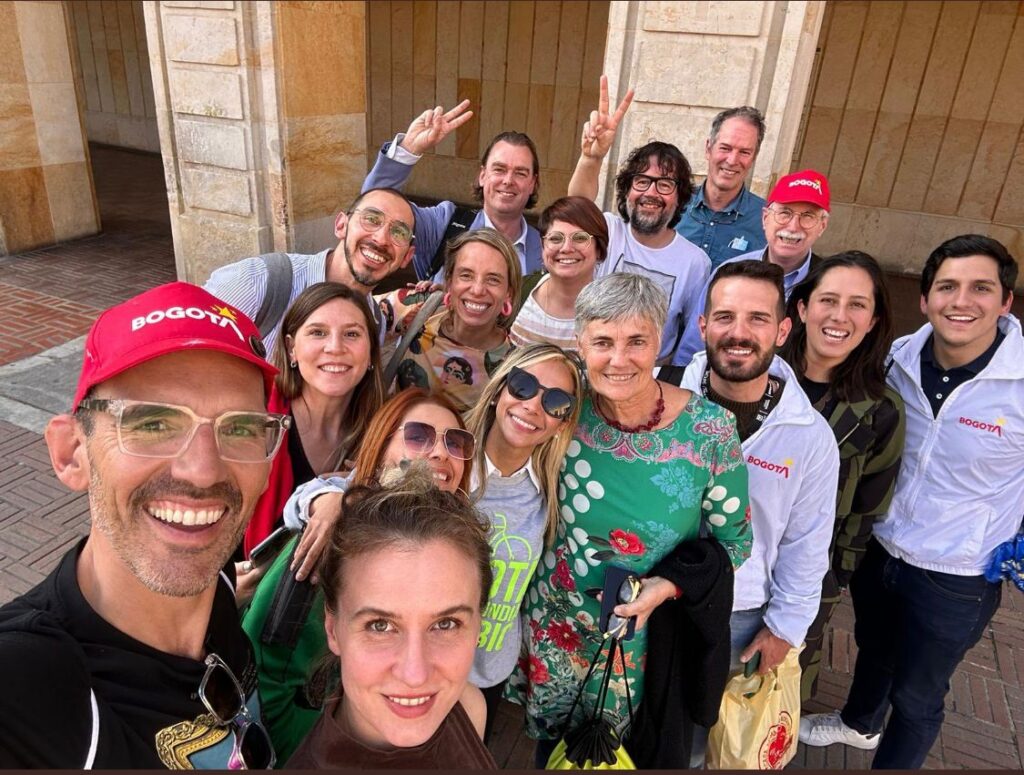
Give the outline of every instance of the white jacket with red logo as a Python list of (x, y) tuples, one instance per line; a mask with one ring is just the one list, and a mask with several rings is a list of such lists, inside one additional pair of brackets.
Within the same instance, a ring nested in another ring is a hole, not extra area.
[[(752, 555), (736, 572), (733, 611), (755, 609), (768, 602), (765, 624), (777, 636), (796, 646), (803, 642), (806, 632), (818, 612), (822, 580), (829, 565), (828, 551), (835, 521), (840, 454), (831, 427), (809, 402), (790, 366), (776, 356), (769, 373), (786, 381), (782, 396), (763, 424), (742, 446), (748, 469), (753, 539)], [(700, 394), (707, 353), (698, 352), (685, 372), (681, 386)]]
[(894, 342), (887, 383), (903, 397), (906, 407), (906, 442), (894, 496), (887, 515), (874, 525), (874, 535), (890, 554), (923, 569), (958, 575), (980, 575), (988, 565), (993, 548), (1017, 534), (1024, 511), (1024, 339), (1019, 321), (1011, 315), (1000, 317), (999, 328), (1006, 335), (986, 369), (958, 387), (946, 398), (936, 418), (920, 384), (920, 354), (933, 330), (930, 324)]

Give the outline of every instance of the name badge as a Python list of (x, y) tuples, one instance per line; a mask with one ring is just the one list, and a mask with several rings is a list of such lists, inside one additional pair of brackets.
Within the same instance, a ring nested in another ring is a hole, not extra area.
[(746, 251), (748, 247), (748, 241), (743, 237), (735, 237), (729, 244), (729, 248), (739, 251)]

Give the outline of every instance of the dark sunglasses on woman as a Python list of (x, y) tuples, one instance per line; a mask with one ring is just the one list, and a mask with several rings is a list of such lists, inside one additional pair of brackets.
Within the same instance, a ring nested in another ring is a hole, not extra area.
[(535, 376), (517, 367), (513, 367), (510, 371), (506, 383), (509, 394), (515, 399), (523, 401), (532, 399), (539, 391), (543, 393), (541, 400), (541, 406), (546, 413), (553, 418), (563, 420), (570, 416), (576, 404), (576, 398), (561, 388), (551, 388), (541, 385)]
[[(401, 432), (406, 451), (411, 454), (428, 455), (433, 449), (437, 441), (438, 433), (435, 427), (427, 423), (414, 421), (405, 423), (396, 430)], [(463, 460), (468, 460), (472, 458), (475, 447), (475, 438), (469, 431), (458, 428), (449, 428), (441, 434), (444, 446), (447, 452), (451, 457)]]

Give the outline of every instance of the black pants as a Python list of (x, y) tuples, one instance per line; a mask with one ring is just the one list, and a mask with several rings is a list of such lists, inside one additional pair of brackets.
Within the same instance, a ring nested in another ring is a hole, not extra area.
[(485, 699), (487, 716), (485, 726), (484, 741), (485, 745), (489, 742), (493, 728), (494, 722), (507, 680), (494, 686), (481, 689)]
[(872, 538), (863, 562), (851, 580), (851, 592), (856, 618), (855, 631), (858, 653), (853, 682), (842, 716), (845, 723), (863, 734), (880, 732), (889, 706), (893, 709), (872, 765), (874, 769), (920, 769), (939, 733), (944, 719), (944, 697), (948, 692), (950, 678), (967, 651), (977, 643), (1000, 604), (1001, 585), (988, 583), (983, 576), (960, 576), (921, 569), (891, 556)]

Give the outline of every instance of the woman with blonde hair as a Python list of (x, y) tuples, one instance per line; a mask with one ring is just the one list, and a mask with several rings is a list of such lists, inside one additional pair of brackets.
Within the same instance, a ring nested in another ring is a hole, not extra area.
[[(398, 389), (414, 386), (446, 394), (463, 413), (473, 407), (490, 376), (512, 347), (509, 337), (509, 328), (515, 315), (522, 279), (519, 257), (509, 240), (493, 229), (483, 228), (462, 233), (447, 244), (444, 268), (444, 309), (428, 318), (397, 367)], [(411, 324), (425, 296), (418, 288), (405, 288), (377, 298), (389, 328), (402, 335)]]

